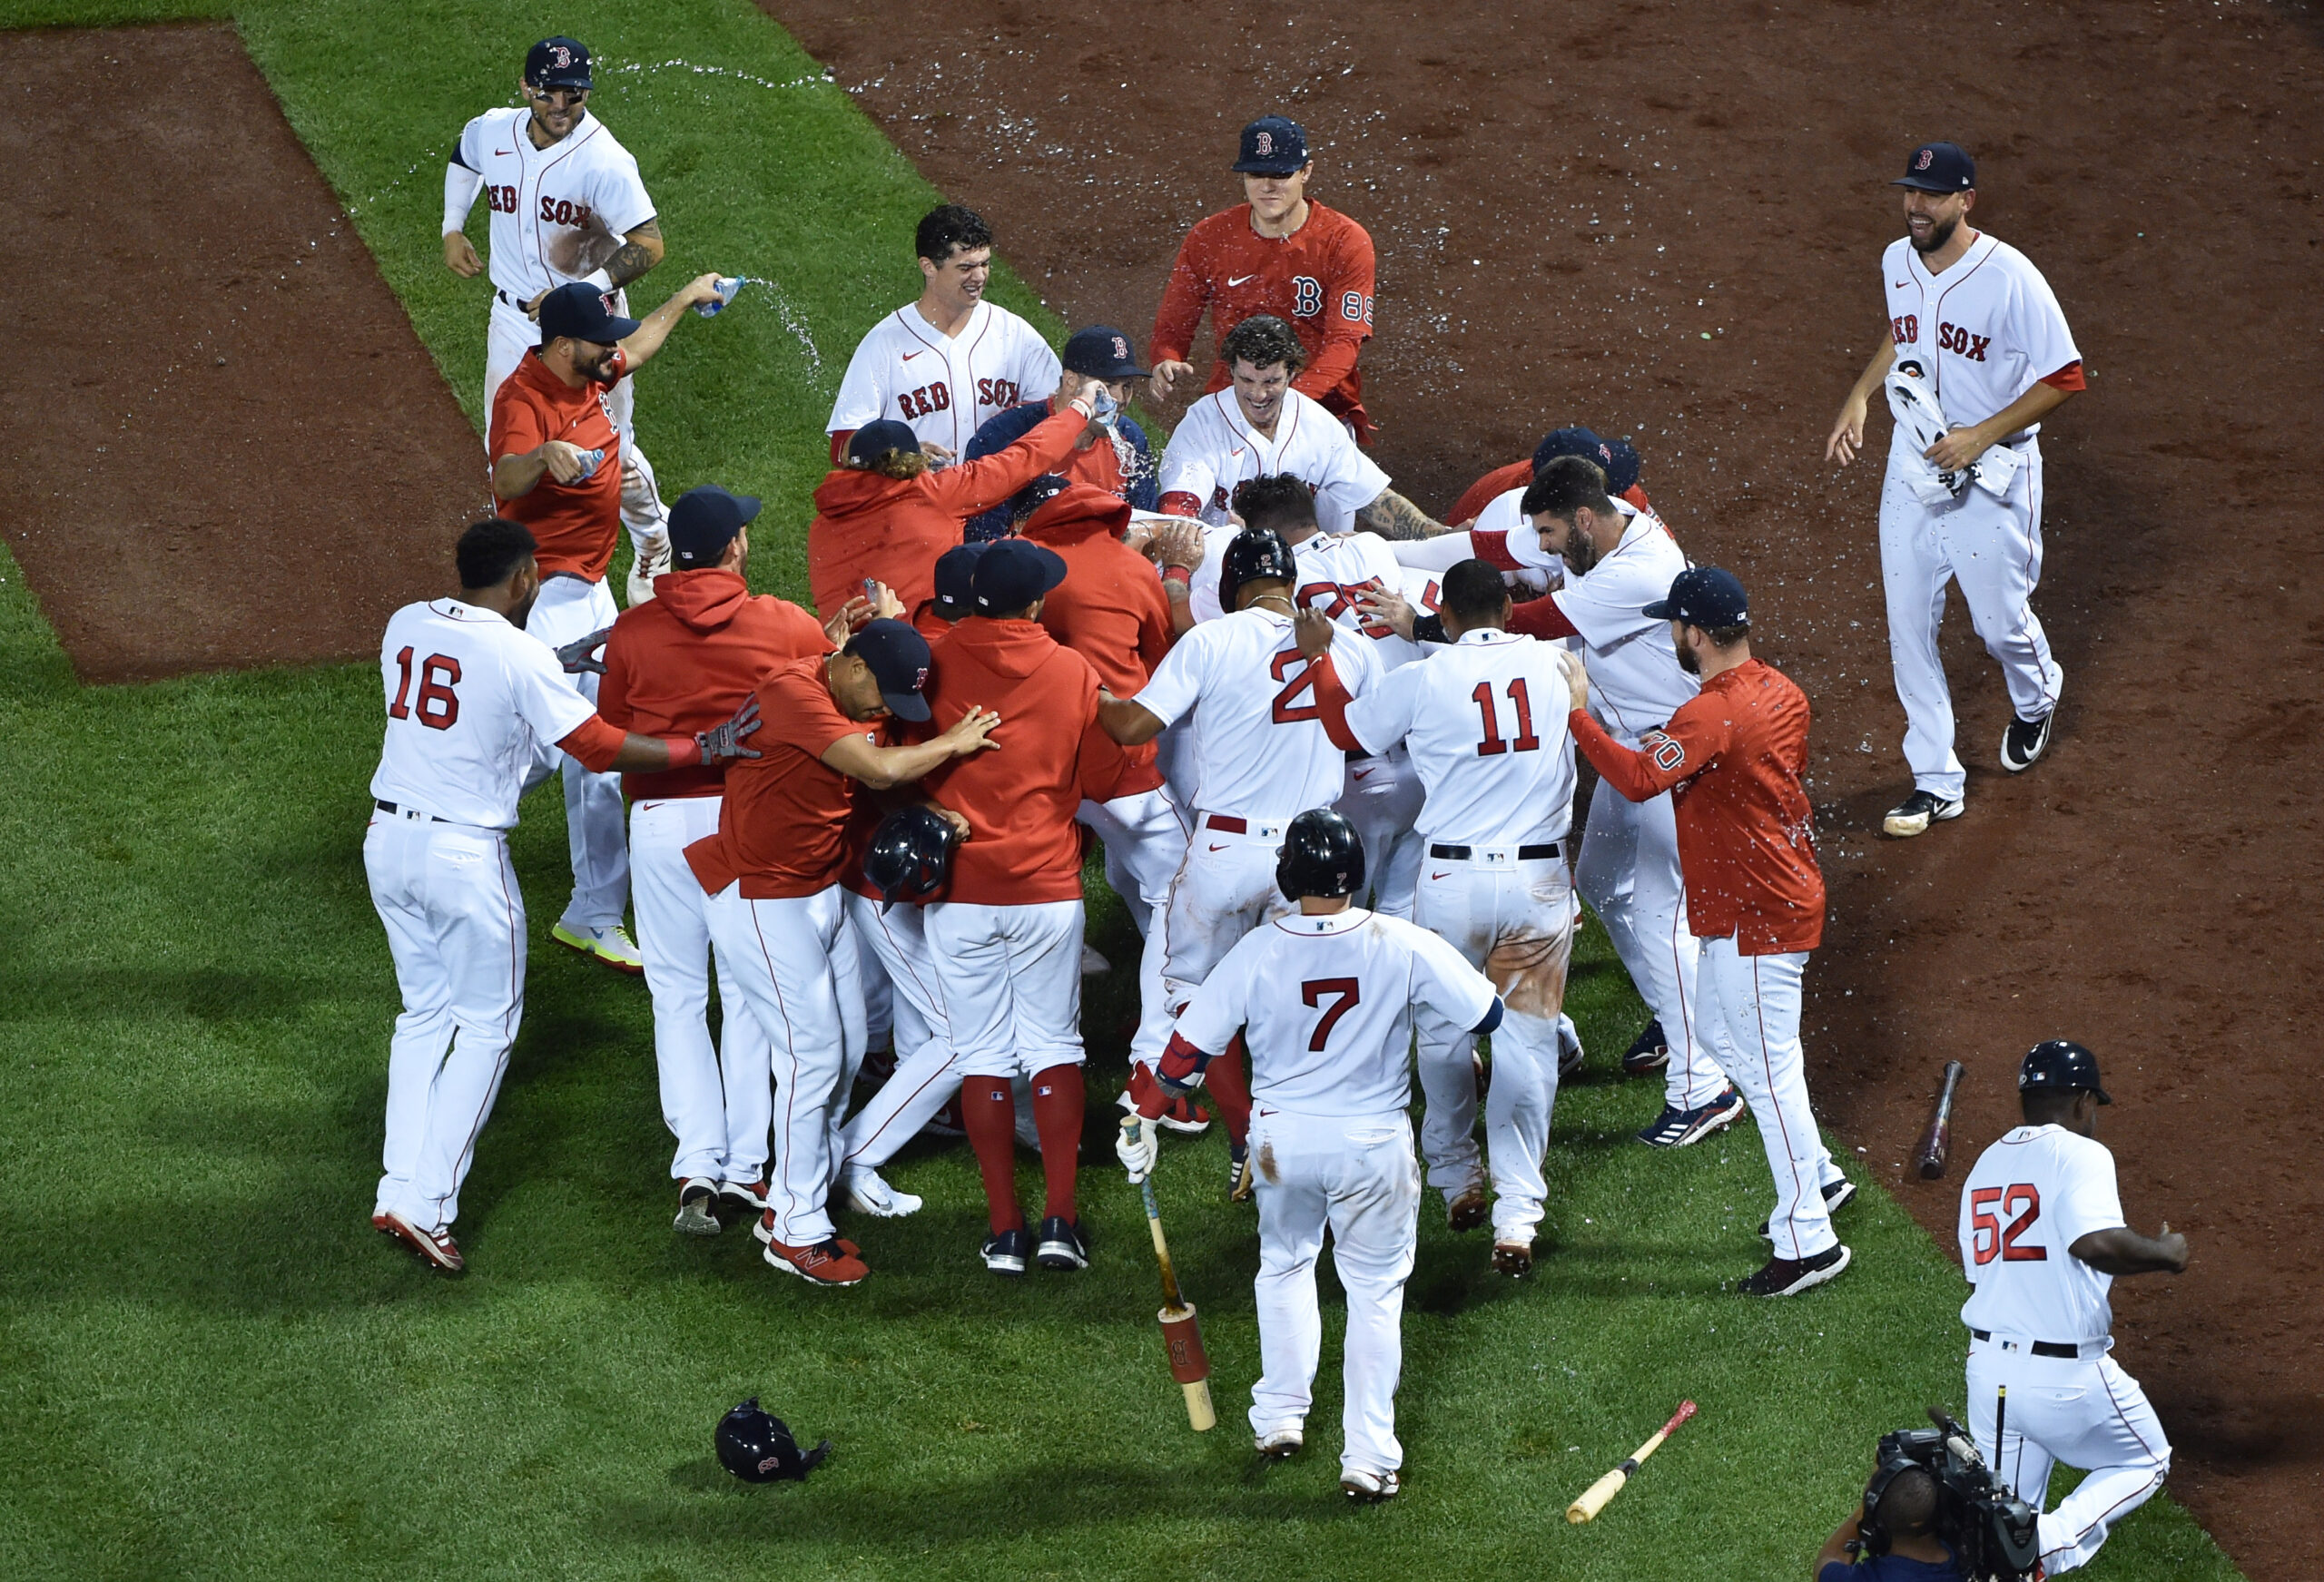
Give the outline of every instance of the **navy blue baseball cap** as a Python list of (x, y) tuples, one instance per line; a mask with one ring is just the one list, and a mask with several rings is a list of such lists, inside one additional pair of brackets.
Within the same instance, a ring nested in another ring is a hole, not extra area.
[(559, 34), (538, 42), (527, 52), (523, 80), (535, 87), (589, 89), (592, 85), (590, 54), (577, 40)]
[(1942, 141), (1920, 144), (1908, 158), (1906, 173), (1891, 184), (1939, 193), (1957, 192), (1975, 187), (1974, 163), (1968, 152), (1955, 142)]
[(1605, 439), (1586, 427), (1573, 426), (1553, 430), (1543, 437), (1533, 455), (1532, 467), (1536, 476), (1550, 461), (1567, 456), (1580, 457), (1598, 466), (1606, 477), (1609, 493), (1619, 496), (1636, 484), (1638, 471), (1636, 452), (1624, 442)]
[(609, 295), (588, 282), (574, 282), (550, 291), (540, 301), (537, 322), (543, 347), (556, 338), (569, 338), (597, 344), (613, 344), (626, 339), (640, 328), (640, 320), (615, 315), (611, 310)]
[(971, 614), (972, 575), (980, 560), (994, 541), (990, 540), (953, 546), (939, 557), (933, 568), (934, 597), (931, 607), (934, 614), (946, 621), (956, 623)]
[(686, 492), (673, 504), (668, 512), (667, 531), (674, 567), (684, 571), (714, 565), (742, 528), (758, 515), (763, 505), (758, 497), (735, 496), (719, 486), (704, 485)]
[(928, 721), (931, 712), (922, 694), (933, 664), (929, 645), (917, 631), (901, 620), (874, 619), (858, 630), (842, 650), (843, 653), (862, 659), (871, 670), (881, 691), (883, 703), (894, 716), (913, 722)]
[(1281, 176), (1295, 172), (1309, 161), (1307, 136), (1302, 125), (1283, 116), (1266, 116), (1244, 127), (1241, 136), (1238, 160), (1232, 168), (1237, 172)]
[(990, 541), (972, 571), (972, 613), (987, 616), (1028, 606), (1066, 580), (1068, 567), (1062, 557), (1045, 547), (1020, 538), (1009, 537)]
[(890, 450), (918, 454), (921, 448), (915, 433), (906, 423), (892, 419), (880, 419), (865, 425), (851, 436), (846, 453), (848, 466), (858, 467), (868, 467)]
[(2045, 1090), (2072, 1092), (2085, 1090), (2094, 1093), (2102, 1105), (2113, 1102), (2101, 1086), (2096, 1056), (2084, 1046), (2068, 1040), (2048, 1040), (2035, 1046), (2022, 1060), (2018, 1081), (2020, 1092)]
[(1137, 367), (1129, 338), (1113, 327), (1098, 325), (1078, 330), (1067, 342), (1060, 359), (1065, 370), (1093, 378), (1110, 381), (1147, 377), (1147, 371)]
[(1644, 606), (1641, 614), (1651, 619), (1674, 619), (1704, 630), (1748, 625), (1748, 601), (1744, 587), (1731, 573), (1718, 567), (1689, 567), (1676, 577), (1665, 599)]
[(1049, 500), (1071, 486), (1072, 480), (1060, 475), (1045, 474), (1037, 477), (1011, 496), (1007, 506), (1009, 519), (1013, 526), (1021, 526), (1031, 515)]

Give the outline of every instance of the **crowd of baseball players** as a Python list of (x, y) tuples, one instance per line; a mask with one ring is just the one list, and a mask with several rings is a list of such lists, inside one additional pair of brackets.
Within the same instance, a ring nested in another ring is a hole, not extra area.
[[(1826, 915), (1807, 789), (1809, 700), (1753, 649), (1748, 594), (1728, 571), (1693, 565), (1649, 498), (1631, 445), (1568, 424), (1432, 519), (1373, 459), (1358, 359), (1374, 316), (1374, 251), (1361, 225), (1310, 197), (1306, 133), (1279, 115), (1246, 126), (1236, 152), (1246, 197), (1183, 240), (1142, 365), (1124, 331), (1084, 327), (1062, 349), (985, 296), (994, 238), (975, 212), (940, 206), (912, 238), (925, 290), (864, 337), (841, 386), (806, 542), (813, 609), (747, 591), (760, 502), (703, 480), (670, 499), (635, 438), (633, 379), (685, 319), (731, 300), (734, 282), (705, 274), (639, 319), (625, 291), (662, 257), (661, 221), (633, 160), (588, 109), (589, 54), (559, 37), (528, 53), (519, 103), (469, 122), (446, 169), (445, 261), (464, 277), (485, 270), (464, 229), (480, 193), (490, 207), (487, 459), (497, 513), (458, 540), (458, 593), (399, 610), (381, 646), (388, 725), (364, 854), (400, 985), (374, 1226), (456, 1272), (458, 1197), (518, 1030), (527, 929), (506, 840), (527, 788), (562, 774), (574, 885), (552, 938), (647, 985), (682, 1233), (749, 1220), (772, 1267), (832, 1288), (862, 1282), (880, 1259), (870, 1221), (920, 1208), (881, 1167), (923, 1132), (966, 1134), (988, 1200), (981, 1265), (1007, 1277), (1088, 1266), (1076, 1178), (1084, 1117), (1085, 857), (1094, 843), (1143, 943), (1118, 1154), (1133, 1182), (1157, 1168), (1160, 1133), (1226, 1130), (1232, 1199), (1256, 1198), (1263, 1369), (1248, 1417), (1260, 1451), (1300, 1449), (1322, 1334), (1314, 1269), (1328, 1228), (1347, 1305), (1342, 1487), (1367, 1500), (1396, 1492), (1400, 1314), (1425, 1179), (1456, 1233), (1489, 1228), (1493, 1270), (1534, 1271), (1554, 1099), (1583, 1053), (1561, 1002), (1581, 906), (1597, 914), (1653, 1018), (1620, 1065), (1666, 1085), (1646, 1146), (1683, 1149), (1751, 1115), (1771, 1171), (1770, 1255), (1740, 1291), (1791, 1297), (1848, 1267), (1836, 1221), (1856, 1190), (1822, 1143), (1804, 1076), (1801, 982)], [(1916, 148), (1903, 181), (1908, 231), (1885, 257), (1891, 330), (1834, 424), (1827, 454), (1848, 462), (1878, 391), (1897, 418), (1877, 523), (1913, 789), (1885, 826), (1905, 839), (1964, 812), (1965, 784), (1935, 635), (1948, 583), (1958, 585), (2014, 704), (1999, 762), (2018, 773), (2046, 752), (2063, 674), (2028, 603), (2040, 570), (2038, 421), (2083, 382), (2058, 303), (2025, 257), (1967, 224), (1974, 168), (1957, 146)], [(1973, 1384), (2009, 1373), (2023, 1408), (1994, 1458), (2038, 1507), (2052, 1456), (2109, 1471), (2043, 1520), (2049, 1569), (2077, 1565), (2168, 1469), (2168, 1447), (2136, 1385), (2106, 1358), (2109, 1274), (2184, 1266), (2184, 1241), (2128, 1232), (2089, 1118), (2105, 1100), (2088, 1051), (2046, 1044), (2025, 1063), (2027, 1121), (1962, 1211)], [(1134, 393), (1184, 411), (1159, 448), (1126, 410)], [(1040, 1153), (1040, 1214), (1018, 1199), (1018, 1147)], [(633, 547), (625, 609), (606, 585), (623, 533)], [(1207, 375), (1187, 359), (1206, 313), (1218, 349)], [(1577, 823), (1577, 754), (1598, 778)]]

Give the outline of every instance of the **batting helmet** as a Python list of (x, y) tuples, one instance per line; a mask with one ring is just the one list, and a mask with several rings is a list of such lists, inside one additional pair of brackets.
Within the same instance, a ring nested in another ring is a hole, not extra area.
[(1332, 809), (1314, 809), (1298, 814), (1288, 825), (1278, 859), (1276, 886), (1286, 898), (1295, 900), (1305, 897), (1345, 897), (1362, 889), (1365, 882), (1365, 860), (1362, 841), (1347, 819)]
[(928, 807), (914, 805), (896, 809), (882, 820), (872, 838), (864, 861), (864, 875), (888, 906), (901, 900), (923, 901), (934, 896), (949, 880), (951, 854), (960, 839), (956, 825)]
[(1243, 583), (1254, 580), (1278, 580), (1289, 583), (1297, 579), (1294, 555), (1289, 544), (1276, 531), (1246, 529), (1228, 543), (1222, 562), (1220, 578), (1221, 602), (1229, 611), (1236, 607), (1236, 595)]
[(2101, 1086), (2097, 1060), (2088, 1048), (2072, 1041), (2053, 1039), (2035, 1046), (2022, 1060), (2018, 1079), (2020, 1093), (2041, 1090), (2068, 1091), (2088, 1090), (2096, 1094), (2101, 1104), (2112, 1103)]
[(828, 1439), (803, 1453), (786, 1425), (760, 1408), (756, 1397), (736, 1405), (721, 1419), (714, 1434), (717, 1457), (728, 1471), (743, 1480), (760, 1483), (783, 1479), (802, 1480), (828, 1456), (833, 1447)]

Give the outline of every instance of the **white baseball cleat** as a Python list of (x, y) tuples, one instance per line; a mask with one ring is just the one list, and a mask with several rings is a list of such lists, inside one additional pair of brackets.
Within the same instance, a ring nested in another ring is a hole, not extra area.
[(398, 1211), (389, 1210), (374, 1216), (374, 1225), (401, 1243), (429, 1267), (444, 1272), (458, 1273), (464, 1272), (465, 1259), (448, 1231), (427, 1231)]
[(714, 1213), (719, 1200), (716, 1184), (707, 1177), (687, 1177), (682, 1184), (679, 1210), (674, 1221), (674, 1229), (684, 1234), (707, 1236), (719, 1234), (722, 1226)]
[(1925, 832), (1934, 822), (1958, 819), (1965, 811), (1965, 800), (1946, 799), (1924, 790), (1915, 789), (1903, 803), (1889, 811), (1884, 819), (1883, 833), (1893, 838), (1912, 838)]
[(1107, 974), (1111, 970), (1110, 962), (1092, 947), (1085, 943), (1081, 949), (1080, 974), (1085, 977)]
[(643, 976), (645, 967), (642, 955), (625, 926), (617, 924), (607, 927), (576, 929), (561, 920), (551, 929), (552, 939), (613, 969), (633, 976)]
[(1379, 1503), (1394, 1498), (1400, 1490), (1400, 1476), (1396, 1470), (1376, 1471), (1354, 1468), (1344, 1468), (1340, 1482), (1342, 1491), (1354, 1500), (1364, 1503)]
[(1304, 1423), (1295, 1423), (1268, 1430), (1255, 1437), (1255, 1449), (1256, 1452), (1272, 1459), (1283, 1459), (1294, 1455), (1304, 1447)]
[(901, 1217), (911, 1214), (924, 1206), (922, 1197), (896, 1190), (873, 1169), (857, 1167), (849, 1169), (843, 1177), (847, 1204), (855, 1211), (877, 1217)]
[(1585, 1058), (1585, 1051), (1576, 1026), (1571, 1017), (1561, 1013), (1558, 1022), (1559, 1057), (1557, 1073), (1560, 1082), (1567, 1080), (1581, 1069)]

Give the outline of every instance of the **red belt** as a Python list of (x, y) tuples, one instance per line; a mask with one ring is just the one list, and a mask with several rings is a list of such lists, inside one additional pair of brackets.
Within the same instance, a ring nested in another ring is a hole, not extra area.
[(1248, 832), (1248, 822), (1243, 818), (1213, 813), (1206, 816), (1205, 824), (1206, 828), (1223, 832), (1244, 834)]

